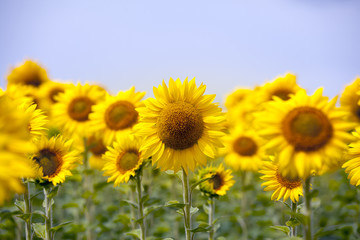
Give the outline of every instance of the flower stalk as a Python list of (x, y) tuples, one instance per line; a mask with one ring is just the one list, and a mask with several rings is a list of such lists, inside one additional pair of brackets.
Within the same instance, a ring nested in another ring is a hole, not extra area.
[(142, 193), (141, 175), (141, 171), (139, 171), (136, 175), (135, 177), (138, 203), (138, 213), (140, 221), (139, 223), (141, 232), (141, 240), (145, 240), (146, 238), (146, 230), (145, 219), (143, 210)]
[(215, 212), (215, 199), (212, 197), (210, 197), (209, 200), (209, 204), (208, 223), (211, 228), (209, 232), (208, 238), (209, 240), (213, 240), (214, 239), (214, 235), (215, 233), (213, 224), (214, 220)]
[[(93, 204), (91, 196), (88, 196), (86, 200), (86, 206), (84, 214), (85, 216), (85, 220), (87, 225), (86, 230), (86, 239), (89, 240), (93, 240), (94, 238), (92, 229), (90, 226), (91, 222), (92, 224), (93, 214)], [(84, 157), (83, 161), (84, 163), (85, 171), (90, 169), (89, 156), (89, 149), (86, 138), (84, 138), (84, 151), (83, 155)], [(85, 178), (83, 184), (84, 189), (86, 193), (92, 192), (92, 179), (90, 175), (89, 177), (89, 172), (86, 172), (85, 176), (83, 177)]]
[[(290, 229), (290, 237), (296, 237), (297, 233), (297, 230), (295, 225), (293, 226), (291, 226)], [(295, 202), (291, 201), (291, 211), (292, 213), (296, 213), (297, 211), (297, 202)], [(293, 215), (292, 215), (290, 219), (290, 220), (294, 218)]]
[(32, 216), (32, 209), (31, 202), (30, 189), (30, 185), (29, 181), (26, 180), (25, 187), (25, 191), (23, 195), (24, 199), (25, 207), (25, 214), (30, 214), (29, 220), (27, 221), (25, 221), (25, 228), (26, 240), (32, 240), (32, 232), (31, 228)]
[(51, 192), (51, 188), (47, 188), (45, 186), (43, 190), (44, 192), (44, 199), (45, 217), (46, 215), (45, 222), (45, 240), (53, 240), (51, 231), (52, 225), (52, 212), (51, 208), (52, 208), (51, 198), (49, 198), (49, 193)]
[(185, 205), (184, 214), (184, 223), (186, 240), (191, 240), (191, 216), (190, 212), (191, 208), (191, 198), (190, 191), (189, 180), (188, 175), (187, 175), (185, 170), (183, 169), (182, 168), (183, 174), (182, 173), (183, 192), (183, 200)]
[(305, 215), (307, 216), (307, 220), (305, 225), (304, 228), (304, 239), (307, 240), (312, 240), (312, 226), (311, 228), (312, 223), (311, 206), (311, 195), (310, 189), (311, 181), (311, 177), (309, 177), (305, 180), (304, 189), (305, 208)]

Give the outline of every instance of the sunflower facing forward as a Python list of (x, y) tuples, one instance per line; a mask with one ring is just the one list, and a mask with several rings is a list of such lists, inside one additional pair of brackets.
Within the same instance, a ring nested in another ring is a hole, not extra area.
[(346, 132), (355, 125), (342, 119), (346, 113), (335, 107), (336, 101), (336, 97), (329, 102), (327, 97), (322, 96), (322, 87), (311, 96), (307, 96), (305, 91), (300, 91), (292, 98), (287, 101), (283, 101), (279, 99), (269, 102), (265, 106), (265, 111), (256, 115), (259, 122), (260, 134), (269, 139), (265, 147), (270, 150), (278, 153), (279, 169), (283, 176), (288, 176), (292, 178), (300, 177), (305, 178), (310, 175), (313, 171), (319, 171), (324, 165), (332, 167), (337, 165), (342, 156), (343, 152), (347, 147), (347, 143), (353, 139), (352, 135)]
[(132, 88), (124, 92), (118, 92), (117, 96), (113, 96), (107, 95), (106, 100), (97, 104), (93, 108), (93, 113), (91, 113), (89, 117), (91, 121), (91, 128), (93, 132), (100, 132), (103, 136), (104, 141), (106, 145), (111, 145), (116, 136), (120, 134), (129, 134), (132, 130), (133, 126), (138, 122), (138, 112), (134, 109), (143, 105), (139, 102), (144, 96), (146, 92), (135, 92), (135, 87)]
[(179, 78), (175, 81), (170, 78), (169, 87), (164, 83), (157, 88), (153, 88), (155, 98), (150, 98), (144, 101), (145, 107), (139, 108), (140, 122), (136, 127), (137, 133), (145, 138), (145, 145), (143, 149), (146, 150), (146, 157), (151, 156), (154, 163), (163, 170), (173, 170), (176, 172), (182, 168), (187, 172), (189, 168), (192, 172), (197, 165), (206, 165), (206, 156), (214, 158), (216, 154), (216, 147), (223, 147), (220, 139), (224, 134), (222, 131), (222, 124), (225, 119), (218, 105), (212, 102), (216, 95), (203, 95), (207, 86), (201, 84), (198, 88), (193, 78), (189, 83), (187, 79), (182, 83)]

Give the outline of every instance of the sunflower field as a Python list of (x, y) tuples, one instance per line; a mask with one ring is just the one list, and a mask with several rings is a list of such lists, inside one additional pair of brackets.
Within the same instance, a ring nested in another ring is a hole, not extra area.
[(277, 76), (273, 80), (252, 88), (234, 90), (220, 103), (215, 102), (215, 93), (206, 93), (206, 83), (199, 83), (192, 79), (162, 81), (152, 88), (154, 97), (147, 97), (145, 92), (138, 92), (135, 87), (115, 93), (98, 84), (53, 81), (48, 75), (44, 67), (31, 59), (9, 70), (6, 88), (0, 91), (0, 239), (67, 239), (71, 240), (118, 239), (164, 240), (195, 239), (224, 240), (309, 239), (360, 239), (360, 154), (360, 77), (347, 84), (338, 97), (330, 98), (323, 95), (323, 88), (319, 87), (314, 93), (309, 93), (297, 84), (296, 76), (291, 73)]

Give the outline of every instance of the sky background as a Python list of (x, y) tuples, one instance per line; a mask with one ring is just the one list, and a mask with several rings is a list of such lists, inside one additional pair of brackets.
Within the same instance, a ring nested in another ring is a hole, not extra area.
[(112, 93), (129, 88), (134, 85), (138, 91), (148, 91), (147, 96), (153, 96), (152, 87), (160, 84), (163, 79), (167, 82), (170, 77), (183, 79), (196, 77), (196, 83), (205, 82), (208, 94), (217, 93), (217, 100), (222, 102), (227, 93), (237, 87), (254, 87), (289, 71), (297, 75), (299, 84), (311, 93), (318, 87), (323, 86), (325, 94), (332, 97), (340, 93), (344, 87), (360, 74), (360, 0), (302, 0), (200, 1), (131, 1), (109, 0), (104, 1), (76, 0), (49, 1), (41, 0), (1, 0), (0, 7), (0, 86), (6, 86), (5, 79), (10, 67), (16, 65), (29, 58), (37, 61), (45, 67), (52, 79), (97, 82), (107, 87)]

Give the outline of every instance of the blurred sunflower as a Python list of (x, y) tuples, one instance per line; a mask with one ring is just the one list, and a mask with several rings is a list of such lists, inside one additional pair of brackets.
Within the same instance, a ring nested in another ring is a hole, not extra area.
[(107, 150), (106, 146), (104, 142), (103, 138), (97, 135), (92, 135), (87, 139), (87, 143), (86, 143), (88, 148), (91, 153), (89, 160), (90, 167), (95, 169), (102, 170), (103, 167), (105, 162), (102, 156)]
[(234, 185), (235, 181), (234, 179), (233, 181), (233, 176), (231, 175), (232, 171), (229, 169), (225, 170), (223, 165), (221, 163), (218, 167), (212, 166), (204, 167), (206, 168), (199, 169), (197, 176), (198, 176), (198, 180), (209, 178), (211, 178), (210, 179), (203, 182), (199, 185), (201, 191), (207, 195), (211, 196), (212, 197), (221, 196), (225, 195), (228, 190)]
[(265, 174), (259, 178), (266, 181), (260, 185), (265, 186), (264, 191), (274, 191), (271, 197), (271, 200), (280, 200), (282, 197), (285, 202), (289, 197), (293, 203), (299, 202), (299, 196), (303, 196), (302, 183), (301, 178), (294, 178), (284, 177), (279, 170), (277, 165), (271, 162), (264, 162), (262, 169), (258, 172)]
[(65, 92), (65, 90), (69, 87), (71, 87), (71, 84), (52, 81), (49, 81), (41, 85), (38, 95), (39, 95), (39, 100), (40, 108), (46, 111), (50, 111), (51, 106), (52, 106), (59, 101), (57, 101), (57, 96), (61, 93)]
[(157, 88), (153, 88), (155, 98), (149, 98), (144, 101), (145, 107), (137, 109), (140, 115), (140, 121), (136, 126), (137, 134), (145, 138), (145, 145), (142, 149), (146, 150), (146, 157), (152, 156), (153, 163), (157, 163), (157, 166), (164, 170), (174, 170), (175, 173), (182, 168), (187, 172), (189, 168), (192, 172), (197, 165), (206, 165), (206, 156), (214, 158), (216, 154), (216, 147), (223, 147), (220, 138), (225, 135), (222, 131), (222, 124), (225, 118), (217, 104), (212, 103), (216, 95), (203, 95), (206, 88), (202, 83), (198, 88), (193, 78), (189, 83), (187, 79), (182, 83), (179, 78), (175, 82), (171, 77), (168, 88), (165, 82)]
[(354, 121), (358, 123), (359, 126), (360, 122), (360, 104), (359, 106), (360, 100), (360, 79), (358, 76), (351, 84), (346, 86), (340, 98), (340, 103), (343, 108), (349, 113), (348, 118), (349, 120)]
[(65, 92), (58, 94), (57, 98), (58, 102), (53, 106), (52, 113), (52, 120), (58, 124), (66, 133), (71, 134), (75, 132), (81, 136), (85, 136), (89, 134), (89, 115), (92, 111), (92, 106), (102, 100), (104, 96), (104, 91), (100, 90), (97, 86), (87, 84), (83, 85), (79, 84), (78, 85), (67, 88)]
[(48, 122), (47, 117), (43, 111), (39, 109), (36, 109), (37, 105), (35, 104), (29, 104), (25, 102), (26, 103), (24, 103), (20, 105), (20, 109), (24, 111), (30, 115), (30, 119), (28, 127), (29, 132), (32, 137), (32, 141), (42, 136), (47, 134), (47, 129), (45, 126)]
[(107, 181), (108, 182), (114, 181), (114, 186), (117, 186), (121, 183), (129, 181), (130, 177), (135, 176), (136, 172), (141, 166), (144, 160), (145, 159), (141, 150), (142, 140), (132, 135), (119, 135), (116, 140), (113, 144), (113, 147), (108, 147), (108, 151), (106, 151), (103, 157), (105, 163), (103, 168), (104, 176), (110, 176)]
[(118, 134), (129, 134), (132, 130), (133, 126), (138, 122), (138, 113), (135, 108), (143, 106), (140, 101), (144, 96), (146, 92), (135, 92), (135, 87), (132, 88), (124, 92), (122, 91), (117, 94), (117, 96), (113, 96), (107, 95), (106, 100), (97, 104), (93, 108), (93, 113), (91, 113), (89, 117), (91, 121), (91, 132), (102, 132), (105, 144), (110, 145)]
[(35, 62), (30, 60), (26, 60), (23, 64), (12, 69), (9, 75), (7, 76), (8, 86), (14, 84), (18, 84), (31, 86), (37, 88), (41, 86), (41, 85), (49, 80), (45, 69)]
[(29, 104), (33, 103), (37, 105), (37, 109), (38, 108), (40, 100), (38, 93), (38, 89), (35, 88), (30, 86), (17, 84), (12, 85), (8, 86), (5, 93), (12, 99), (15, 100), (20, 99), (24, 102), (28, 102)]
[(235, 89), (234, 91), (227, 95), (226, 99), (225, 100), (225, 106), (228, 110), (231, 109), (240, 104), (252, 93), (252, 91), (251, 89), (241, 88), (237, 88), (239, 89)]
[(344, 150), (347, 148), (347, 143), (352, 141), (353, 137), (347, 131), (355, 125), (342, 119), (346, 113), (335, 107), (336, 101), (336, 97), (329, 102), (327, 97), (322, 96), (322, 87), (311, 96), (307, 96), (305, 91), (300, 91), (292, 98), (287, 101), (283, 101), (279, 98), (265, 104), (265, 111), (256, 114), (259, 127), (259, 134), (269, 139), (265, 147), (271, 151), (278, 152), (279, 169), (283, 176), (294, 178), (298, 177), (305, 178), (314, 171), (318, 172), (324, 165), (331, 166), (336, 165), (341, 158)]
[(350, 179), (350, 184), (357, 186), (360, 185), (360, 137), (359, 128), (357, 131), (353, 133), (355, 136), (357, 140), (349, 145), (349, 149), (345, 155), (345, 162), (342, 166), (342, 168), (345, 168), (345, 172), (349, 174), (347, 179)]
[(226, 154), (224, 160), (226, 164), (236, 171), (257, 171), (262, 164), (263, 160), (266, 155), (264, 147), (263, 149), (264, 141), (252, 130), (244, 130), (243, 126), (238, 126), (235, 128), (230, 130), (230, 134), (224, 137), (224, 146), (225, 144), (224, 153)]

